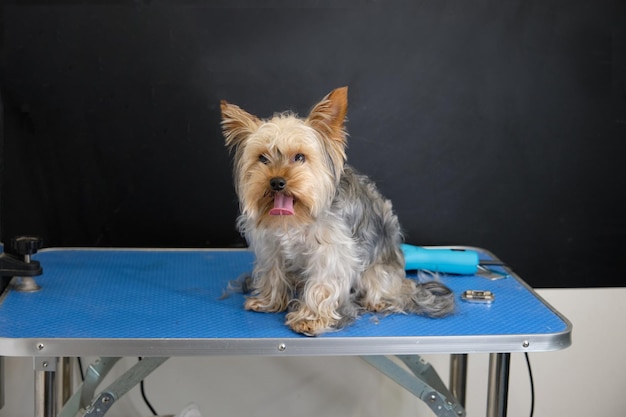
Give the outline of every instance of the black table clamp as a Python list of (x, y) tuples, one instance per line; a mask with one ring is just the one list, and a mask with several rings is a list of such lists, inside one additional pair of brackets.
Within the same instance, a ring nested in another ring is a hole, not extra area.
[(31, 256), (37, 252), (42, 246), (43, 242), (41, 238), (32, 236), (22, 236), (11, 239), (10, 245), (6, 247), (4, 252), (0, 254), (0, 294), (2, 294), (9, 285), (13, 277), (17, 277), (13, 285), (15, 290), (19, 291), (28, 292), (36, 291), (40, 289), (39, 285), (35, 281), (33, 277), (43, 274), (43, 270), (39, 262), (31, 259)]

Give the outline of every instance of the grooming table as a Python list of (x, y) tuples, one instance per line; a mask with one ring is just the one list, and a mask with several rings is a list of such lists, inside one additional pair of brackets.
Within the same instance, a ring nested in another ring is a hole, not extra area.
[[(0, 300), (0, 356), (34, 356), (35, 375), (43, 382), (36, 385), (39, 415), (56, 415), (42, 396), (50, 395), (44, 384), (54, 375), (59, 358), (87, 356), (115, 357), (138, 356), (156, 360), (155, 368), (163, 357), (221, 355), (295, 356), (344, 355), (362, 356), (368, 362), (425, 401), (440, 415), (463, 415), (462, 405), (456, 399), (464, 396), (466, 353), (490, 352), (488, 416), (505, 415), (510, 352), (533, 352), (563, 349), (571, 344), (571, 323), (543, 300), (506, 266), (490, 266), (508, 276), (493, 281), (480, 276), (441, 276), (441, 280), (459, 296), (465, 290), (489, 290), (496, 295), (491, 305), (459, 301), (455, 314), (442, 319), (400, 314), (386, 315), (365, 314), (347, 328), (314, 338), (298, 335), (284, 325), (284, 313), (268, 314), (244, 311), (242, 293), (225, 293), (229, 282), (252, 270), (253, 256), (248, 250), (74, 249), (44, 249), (32, 257), (43, 266), (44, 274), (35, 278), (41, 289), (35, 292), (18, 292), (9, 288)], [(451, 393), (432, 375), (434, 371), (416, 355), (426, 353), (452, 353)], [(494, 255), (482, 249), (468, 248), (478, 251), (482, 260), (498, 261)], [(400, 367), (386, 355), (397, 355), (407, 367)]]

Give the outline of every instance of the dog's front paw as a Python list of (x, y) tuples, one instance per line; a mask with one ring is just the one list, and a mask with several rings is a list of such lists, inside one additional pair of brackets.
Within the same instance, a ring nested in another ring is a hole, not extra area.
[(333, 329), (337, 322), (337, 320), (325, 317), (308, 318), (304, 318), (300, 311), (294, 311), (286, 315), (286, 324), (294, 331), (309, 336), (316, 336)]
[(287, 301), (279, 302), (272, 302), (263, 298), (259, 297), (248, 297), (244, 304), (244, 309), (260, 312), (281, 312), (287, 309)]
[(304, 320), (290, 324), (290, 328), (294, 331), (308, 336), (317, 336), (322, 333), (328, 330), (328, 328), (325, 323), (321, 320)]

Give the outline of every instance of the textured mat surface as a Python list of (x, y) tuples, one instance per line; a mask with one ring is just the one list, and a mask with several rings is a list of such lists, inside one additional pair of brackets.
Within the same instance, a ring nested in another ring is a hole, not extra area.
[[(243, 309), (243, 294), (234, 294), (221, 298), (229, 281), (252, 269), (253, 255), (246, 251), (197, 250), (107, 250), (56, 249), (39, 252), (35, 257), (43, 266), (45, 274), (36, 279), (43, 289), (35, 293), (9, 292), (0, 306), (0, 338), (53, 338), (88, 339), (109, 338), (132, 339), (277, 338), (305, 337), (294, 334), (283, 324), (284, 314), (269, 314), (250, 312)], [(496, 294), (496, 300), (490, 305), (475, 304), (459, 301), (456, 314), (443, 319), (432, 319), (413, 315), (363, 316), (352, 325), (338, 332), (325, 334), (323, 338), (346, 337), (467, 336), (530, 334), (551, 334), (565, 331), (568, 325), (519, 281), (513, 277), (492, 281), (473, 276), (445, 276), (441, 279), (454, 290), (458, 297), (465, 289), (490, 290)]]

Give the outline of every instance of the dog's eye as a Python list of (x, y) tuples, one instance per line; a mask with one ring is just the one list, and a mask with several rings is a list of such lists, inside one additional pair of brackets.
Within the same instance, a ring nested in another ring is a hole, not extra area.
[(304, 154), (299, 153), (295, 155), (294, 160), (296, 162), (305, 162), (305, 158), (306, 159)]
[(264, 164), (268, 164), (269, 163), (269, 159), (264, 155), (262, 154), (258, 156), (259, 162), (260, 162)]

